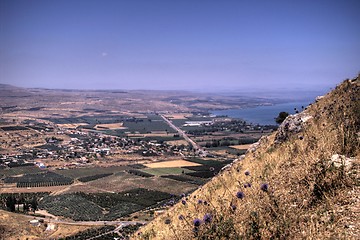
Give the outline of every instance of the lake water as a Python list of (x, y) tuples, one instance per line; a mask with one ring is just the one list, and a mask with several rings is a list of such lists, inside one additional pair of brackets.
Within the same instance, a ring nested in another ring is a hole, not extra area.
[(293, 102), (278, 104), (270, 106), (261, 106), (249, 108), (239, 109), (229, 109), (227, 110), (209, 111), (213, 114), (218, 116), (222, 115), (226, 115), (233, 118), (239, 118), (244, 120), (250, 123), (264, 125), (276, 125), (275, 119), (281, 111), (287, 112), (290, 114), (294, 114), (295, 112), (294, 108), (296, 108), (300, 111), (302, 110), (302, 106), (307, 107), (312, 101), (302, 101), (300, 102)]

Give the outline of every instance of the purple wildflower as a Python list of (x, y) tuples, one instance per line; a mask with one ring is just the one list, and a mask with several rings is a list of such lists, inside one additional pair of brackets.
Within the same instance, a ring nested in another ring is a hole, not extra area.
[(203, 218), (203, 221), (206, 223), (210, 223), (212, 219), (212, 215), (208, 213), (206, 213)]
[(198, 204), (202, 204), (203, 202), (200, 198), (198, 201)]
[(231, 208), (234, 212), (237, 208), (237, 206), (236, 205), (232, 205)]
[(197, 218), (195, 219), (194, 219), (193, 223), (195, 227), (199, 227), (201, 224), (201, 220)]
[(248, 170), (247, 170), (243, 173), (247, 176), (251, 175), (250, 174), (250, 171)]
[(237, 192), (236, 196), (238, 197), (236, 198), (243, 199), (245, 195), (244, 194), (243, 192), (239, 191), (240, 192)]
[(179, 220), (184, 220), (184, 216), (183, 215), (179, 215), (178, 219), (179, 217)]
[(269, 187), (267, 183), (263, 183), (262, 185), (261, 183), (260, 189), (265, 192), (269, 191), (268, 190), (268, 186)]
[(183, 200), (181, 201), (184, 206), (186, 204), (186, 200)]

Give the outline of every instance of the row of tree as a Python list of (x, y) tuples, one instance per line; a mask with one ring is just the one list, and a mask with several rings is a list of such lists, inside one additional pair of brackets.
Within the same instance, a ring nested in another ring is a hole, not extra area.
[[(8, 211), (15, 212), (15, 211), (20, 212), (21, 210), (24, 212), (28, 212), (31, 210), (35, 212), (38, 208), (38, 202), (36, 197), (34, 197), (31, 199), (25, 199), (25, 198), (21, 196), (19, 197), (15, 197), (14, 195), (10, 195), (6, 198), (6, 202), (5, 203), (8, 210)], [(20, 211), (20, 206), (22, 206), (22, 208)]]

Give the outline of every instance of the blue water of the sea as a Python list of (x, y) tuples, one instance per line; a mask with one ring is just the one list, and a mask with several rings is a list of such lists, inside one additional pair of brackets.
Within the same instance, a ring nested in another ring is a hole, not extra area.
[(249, 123), (255, 124), (266, 125), (276, 125), (275, 119), (281, 111), (287, 112), (290, 114), (295, 114), (295, 107), (300, 113), (302, 110), (302, 106), (307, 107), (312, 101), (302, 101), (300, 102), (291, 102), (278, 104), (270, 106), (261, 106), (249, 108), (239, 109), (232, 109), (224, 110), (210, 111), (210, 113), (219, 116), (227, 115), (229, 117), (242, 119)]

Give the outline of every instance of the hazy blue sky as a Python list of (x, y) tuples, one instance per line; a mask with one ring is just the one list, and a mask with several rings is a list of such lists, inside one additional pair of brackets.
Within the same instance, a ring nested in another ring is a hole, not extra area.
[(233, 0), (142, 0), (30, 0), (0, 0), (0, 82), (29, 87), (103, 89), (154, 89), (233, 90), (247, 88), (299, 88), (320, 89), (332, 86), (344, 79), (354, 77), (360, 70), (360, 0)]

